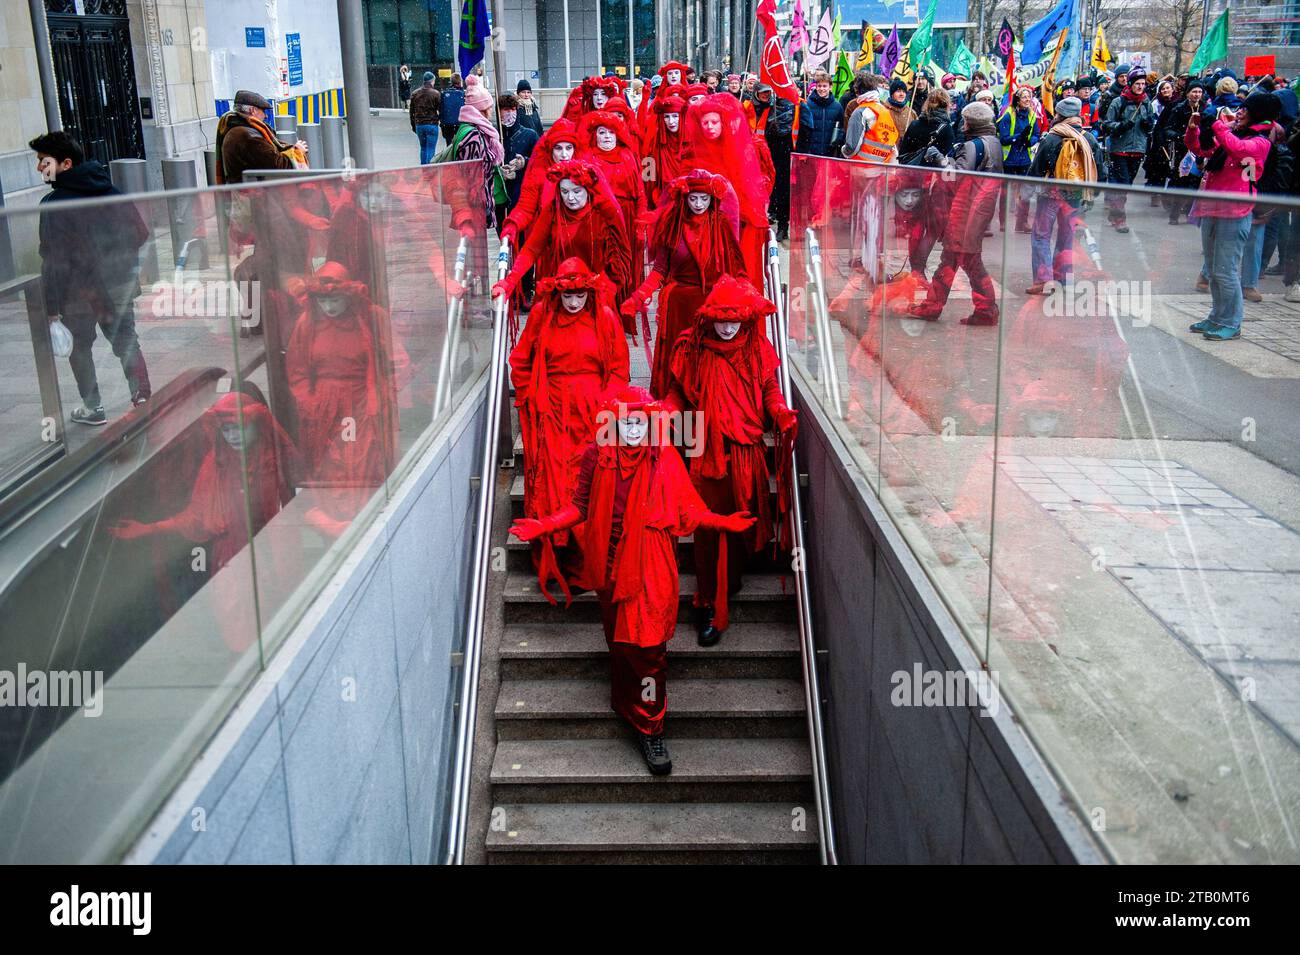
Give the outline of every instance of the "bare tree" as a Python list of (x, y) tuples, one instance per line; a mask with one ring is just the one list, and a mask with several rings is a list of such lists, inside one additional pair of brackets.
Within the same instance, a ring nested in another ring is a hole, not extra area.
[(1200, 22), (1204, 6), (1204, 0), (1148, 0), (1143, 20), (1146, 25), (1141, 34), (1151, 50), (1160, 54), (1163, 63), (1172, 63), (1172, 72), (1176, 75), (1182, 72), (1184, 61), (1189, 63), (1200, 40)]

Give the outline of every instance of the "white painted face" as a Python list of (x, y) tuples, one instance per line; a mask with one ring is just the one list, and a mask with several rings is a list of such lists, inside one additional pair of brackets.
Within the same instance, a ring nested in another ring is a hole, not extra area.
[(663, 114), (663, 119), (665, 127), (669, 132), (678, 132), (680, 121), (680, 114), (673, 112)]
[(705, 138), (709, 140), (716, 140), (720, 138), (722, 133), (722, 120), (720, 114), (711, 112), (704, 114), (701, 118), (700, 123), (702, 132)]
[(639, 446), (645, 442), (648, 432), (649, 421), (647, 413), (640, 411), (634, 411), (618, 419), (617, 426), (621, 444), (628, 446)]
[(317, 304), (323, 314), (330, 318), (336, 318), (340, 316), (346, 311), (348, 303), (346, 296), (338, 294), (316, 296)]
[(588, 190), (569, 179), (565, 178), (560, 181), (559, 190), (562, 202), (569, 211), (577, 211), (585, 207), (589, 199)]
[(561, 292), (561, 301), (564, 311), (569, 314), (575, 314), (581, 311), (586, 305), (589, 293), (586, 290), (574, 292)]
[(682, 75), (680, 70), (676, 69), (669, 69), (665, 75), (667, 85), (673, 85), (680, 84), (682, 80)]
[(552, 160), (555, 162), (564, 162), (572, 159), (575, 151), (575, 147), (573, 143), (565, 142), (558, 142), (552, 148)]
[(605, 126), (599, 126), (596, 130), (595, 135), (597, 147), (602, 151), (612, 151), (617, 145), (617, 137), (615, 131)]
[(741, 326), (741, 322), (713, 322), (714, 330), (718, 337), (724, 341), (730, 341), (739, 333)]
[[(242, 449), (245, 443), (245, 436), (244, 431), (237, 422), (221, 423), (220, 431), (223, 438), (229, 446), (236, 450)], [(250, 422), (248, 427), (252, 427)]]
[(694, 105), (700, 102), (705, 98), (705, 94), (700, 94), (698, 93), (693, 95), (688, 98), (688, 105)]
[(603, 88), (595, 88), (592, 94), (592, 101), (594, 109), (603, 109), (608, 101), (608, 95)]
[(701, 215), (709, 209), (712, 201), (712, 196), (707, 193), (699, 191), (690, 191), (687, 196), (687, 202), (688, 206), (693, 213), (697, 215)]

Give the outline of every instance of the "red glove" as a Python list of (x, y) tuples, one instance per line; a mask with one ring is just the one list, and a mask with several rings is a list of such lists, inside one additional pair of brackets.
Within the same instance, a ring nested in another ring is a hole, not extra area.
[(511, 244), (511, 248), (516, 248), (516, 241), (518, 230), (514, 224), (507, 221), (499, 232), (499, 236), (503, 241), (508, 240)]
[(620, 307), (620, 313), (624, 316), (630, 318), (634, 316), (644, 308), (645, 302), (639, 295), (635, 293), (625, 300)]
[(153, 532), (150, 525), (133, 520), (128, 519), (108, 528), (108, 533), (116, 539), (125, 540), (132, 540), (146, 536)]
[(474, 240), (478, 233), (473, 224), (469, 222), (463, 222), (458, 227), (460, 235), (470, 241)]
[(756, 519), (747, 511), (738, 511), (730, 515), (721, 515), (710, 513), (706, 518), (700, 521), (701, 525), (714, 530), (736, 533), (740, 533), (748, 530), (754, 526)]
[(788, 408), (783, 408), (775, 412), (773, 416), (778, 431), (784, 434), (789, 433), (792, 440), (797, 434), (797, 429), (798, 425), (797, 412)]
[(570, 528), (581, 522), (582, 516), (577, 507), (571, 504), (555, 513), (541, 518), (524, 518), (516, 519), (510, 529), (510, 533), (522, 541), (531, 541), (543, 535)]
[(511, 275), (506, 278), (495, 283), (492, 287), (492, 298), (509, 297), (514, 294), (517, 282)]
[(452, 279), (448, 279), (446, 284), (449, 295), (453, 298), (463, 297), (467, 290), (464, 285)]

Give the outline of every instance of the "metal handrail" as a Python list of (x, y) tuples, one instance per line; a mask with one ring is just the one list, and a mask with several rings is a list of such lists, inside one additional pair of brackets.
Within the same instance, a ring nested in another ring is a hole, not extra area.
[(825, 290), (821, 248), (814, 229), (808, 226), (805, 231), (807, 243), (807, 257), (805, 269), (809, 282), (814, 286), (815, 293), (812, 297), (811, 306), (819, 349), (819, 361), (822, 368), (822, 379), (827, 399), (834, 411), (836, 417), (843, 417), (843, 408), (838, 370), (830, 340), (830, 325)]
[[(446, 862), (450, 864), (463, 864), (468, 817), (468, 806), (478, 699), (478, 679), (484, 628), (492, 524), (495, 502), (497, 455), (497, 424), (503, 400), (506, 359), (506, 329), (510, 296), (501, 295), (495, 302), (484, 438), (479, 477), (480, 482), (472, 582), (460, 697), (460, 713), (452, 778), (452, 803), (449, 814), (449, 841)], [(497, 281), (505, 280), (510, 268), (510, 243), (504, 238), (497, 253)]]
[[(812, 758), (813, 785), (819, 824), (819, 853), (823, 864), (837, 865), (834, 826), (828, 781), (827, 761), (812, 626), (812, 616), (805, 564), (802, 509), (798, 486), (797, 452), (791, 448), (791, 495), (792, 545), (794, 549), (793, 574), (795, 578), (805, 705)], [(788, 329), (785, 297), (782, 293), (780, 250), (773, 231), (769, 229), (767, 279), (770, 289), (776, 293), (770, 297), (776, 305), (774, 340), (778, 351), (781, 389), (787, 404), (792, 406), (793, 399), (788, 357)]]
[(435, 419), (449, 405), (453, 391), (452, 379), (456, 352), (459, 347), (461, 316), (463, 309), (464, 290), (468, 249), (468, 238), (462, 235), (457, 248), (453, 276), (455, 283), (462, 288), (459, 293), (452, 296), (448, 306), (447, 330), (440, 356), (434, 410)]

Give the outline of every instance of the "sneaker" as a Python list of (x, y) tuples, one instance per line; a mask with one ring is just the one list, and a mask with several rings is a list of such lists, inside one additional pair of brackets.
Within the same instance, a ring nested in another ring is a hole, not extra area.
[(1253, 303), (1258, 303), (1263, 301), (1263, 297), (1255, 287), (1247, 287), (1242, 289), (1243, 299)]
[(654, 775), (666, 775), (671, 773), (672, 763), (663, 734), (654, 737), (646, 734), (639, 734), (639, 742), (642, 755), (650, 772)]
[(1189, 326), (1189, 331), (1198, 334), (1202, 334), (1214, 327), (1208, 320), (1202, 320), (1190, 325)]
[(1203, 338), (1212, 341), (1226, 341), (1239, 338), (1241, 333), (1239, 328), (1231, 328), (1220, 326), (1216, 326), (1211, 328), (1203, 333)]
[(138, 393), (132, 397), (131, 402), (133, 407), (138, 407), (148, 402), (150, 395)]
[(1209, 281), (1204, 277), (1202, 276), (1197, 279), (1195, 286), (1195, 291), (1203, 293), (1209, 293)]
[(107, 424), (107, 417), (104, 407), (101, 405), (92, 410), (82, 406), (77, 407), (71, 414), (71, 422), (91, 426), (103, 426)]
[(1130, 231), (1128, 226), (1124, 224), (1117, 224), (1115, 227), (1115, 231), (1120, 234), (1126, 234)]
[(1296, 302), (1300, 302), (1300, 281), (1291, 285), (1285, 294), (1284, 299), (1285, 301), (1294, 303)]

